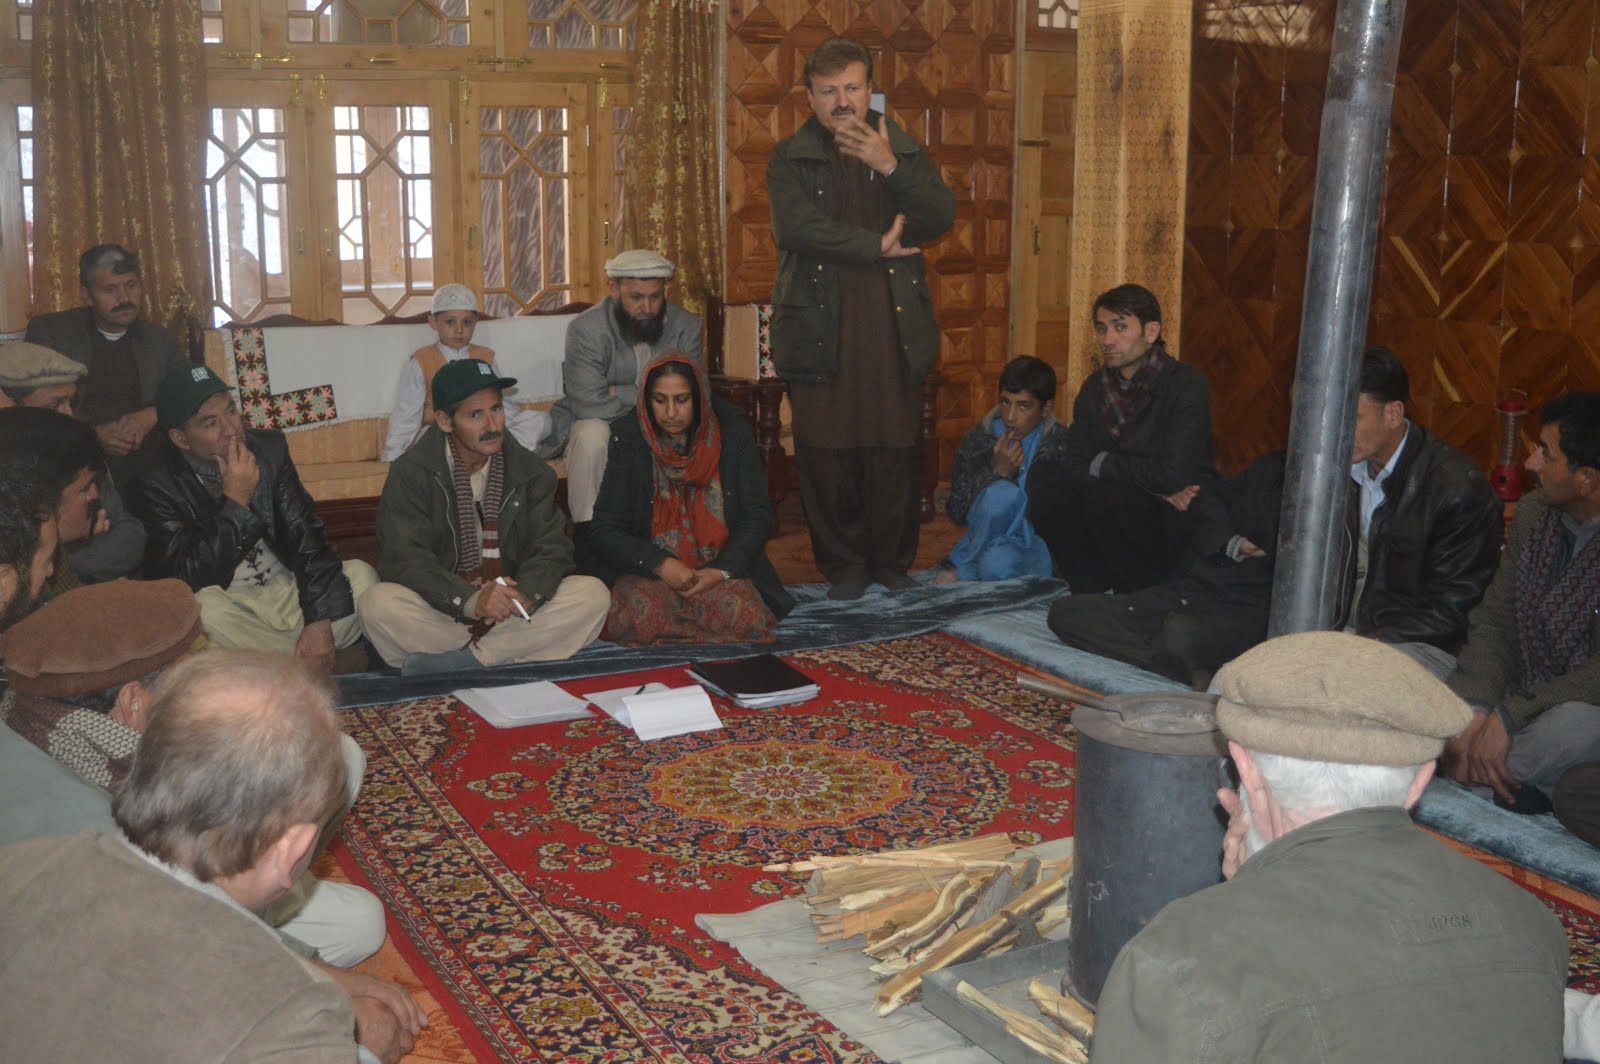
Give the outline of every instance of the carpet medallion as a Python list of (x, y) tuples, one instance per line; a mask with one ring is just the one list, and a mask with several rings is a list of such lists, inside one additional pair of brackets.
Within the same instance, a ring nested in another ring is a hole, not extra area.
[[(337, 852), (354, 878), (371, 883), (400, 922), (402, 953), (434, 982), (472, 1049), (485, 1059), (591, 1061), (870, 1061), (877, 1058), (693, 926), (697, 912), (745, 910), (800, 890), (804, 876), (763, 873), (762, 864), (814, 853), (860, 852), (1006, 831), (1023, 844), (1069, 833), (1073, 745), (1058, 702), (1016, 688), (1013, 663), (950, 637), (938, 634), (792, 655), (792, 660), (823, 686), (818, 700), (785, 709), (746, 712), (716, 700), (726, 728), (644, 744), (606, 717), (499, 732), (447, 697), (365, 708), (347, 716), (369, 759), (367, 782)], [(574, 694), (658, 680), (678, 687), (688, 680), (675, 668), (566, 683)]]

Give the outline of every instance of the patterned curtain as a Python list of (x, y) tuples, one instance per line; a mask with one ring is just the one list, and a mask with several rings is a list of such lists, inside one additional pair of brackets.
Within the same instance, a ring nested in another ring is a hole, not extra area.
[(657, 249), (677, 263), (677, 301), (702, 314), (708, 297), (719, 301), (723, 293), (723, 246), (718, 190), (718, 148), (715, 96), (724, 82), (715, 62), (721, 14), (720, 0), (641, 0), (637, 26), (639, 45), (624, 185), (627, 204), (625, 246)]
[(181, 331), (186, 318), (210, 304), (206, 224), (200, 188), (206, 137), (205, 77), (199, 0), (41, 0), (34, 17), (33, 96), (36, 110), (35, 313), (80, 305), (77, 259), (85, 249), (100, 243), (121, 243), (140, 257), (148, 316)]

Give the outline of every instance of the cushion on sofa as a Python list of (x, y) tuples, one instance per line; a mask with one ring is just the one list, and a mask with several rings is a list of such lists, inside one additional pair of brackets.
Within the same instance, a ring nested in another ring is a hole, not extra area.
[(302, 484), (316, 501), (328, 501), (371, 498), (381, 495), (389, 467), (386, 463), (376, 461), (304, 463), (296, 461)]

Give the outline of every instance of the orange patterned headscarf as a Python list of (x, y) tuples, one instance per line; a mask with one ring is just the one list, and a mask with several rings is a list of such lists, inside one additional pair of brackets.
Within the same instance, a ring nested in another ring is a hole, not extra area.
[[(680, 351), (672, 350), (655, 359), (644, 369), (637, 404), (640, 427), (653, 456), (652, 541), (694, 569), (702, 568), (718, 556), (728, 537), (720, 472), (722, 430), (711, 404), (709, 382), (702, 368)], [(670, 363), (682, 368), (678, 375), (690, 378), (695, 390), (696, 419), (690, 430), (686, 448), (682, 451), (657, 426), (651, 412), (648, 382), (655, 369)]]

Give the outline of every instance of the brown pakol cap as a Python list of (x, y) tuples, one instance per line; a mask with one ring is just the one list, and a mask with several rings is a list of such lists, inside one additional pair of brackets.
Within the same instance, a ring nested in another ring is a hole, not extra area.
[(59, 698), (113, 688), (142, 677), (177, 660), (196, 643), (202, 633), (199, 604), (190, 588), (178, 579), (147, 581), (121, 580), (72, 589), (37, 610), (5, 632), (3, 649), (6, 671), (11, 685), (20, 695)]

